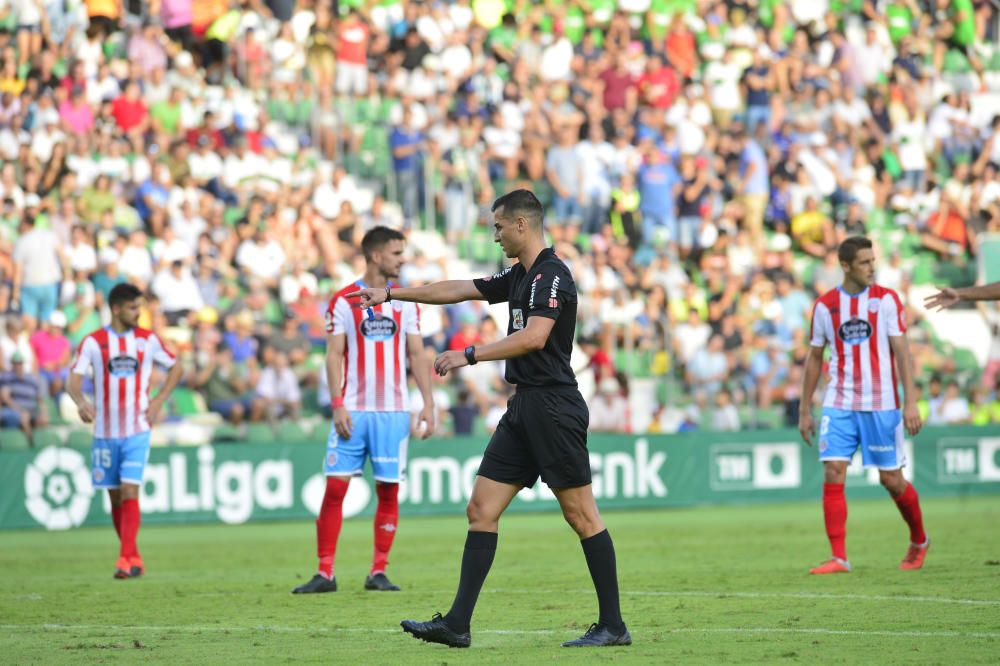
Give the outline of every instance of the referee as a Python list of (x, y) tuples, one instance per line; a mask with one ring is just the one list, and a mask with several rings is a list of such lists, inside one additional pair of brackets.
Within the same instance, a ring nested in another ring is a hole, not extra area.
[(509, 303), (508, 337), (491, 344), (442, 353), (433, 364), (439, 374), (482, 361), (506, 360), (506, 380), (517, 388), (485, 452), (467, 509), (469, 524), (458, 589), (450, 611), (444, 616), (437, 614), (428, 622), (404, 620), (400, 626), (416, 638), (457, 648), (471, 645), (470, 622), (477, 599), (495, 556), (499, 518), (520, 489), (533, 486), (540, 475), (559, 501), (564, 517), (579, 536), (598, 598), (599, 619), (582, 637), (562, 644), (565, 648), (631, 645), (631, 638), (620, 613), (614, 544), (599, 514), (592, 491), (589, 458), (586, 442), (589, 410), (578, 390), (570, 359), (576, 325), (577, 295), (572, 274), (544, 240), (542, 206), (534, 194), (521, 188), (503, 195), (493, 203), (495, 238), (508, 258), (518, 258), (518, 263), (490, 277), (466, 281), (444, 281), (416, 288), (367, 288), (346, 297), (360, 296), (360, 307), (368, 308), (392, 299), (432, 304), (450, 304), (475, 299)]

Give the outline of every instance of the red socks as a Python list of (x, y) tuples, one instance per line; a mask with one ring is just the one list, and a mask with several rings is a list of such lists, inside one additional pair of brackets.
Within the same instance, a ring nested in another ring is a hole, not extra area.
[(113, 524), (117, 535), (121, 538), (121, 524), (122, 510), (120, 506), (116, 506), (112, 505), (111, 510)]
[(908, 483), (903, 493), (894, 499), (900, 512), (910, 529), (910, 542), (915, 545), (920, 545), (925, 543), (927, 539), (923, 526), (921, 509), (919, 503), (919, 496), (912, 484)]
[(388, 562), (388, 555), (392, 545), (397, 528), (399, 512), (398, 497), (399, 484), (395, 483), (376, 483), (376, 490), (378, 502), (374, 519), (374, 553), (371, 574), (384, 572)]
[(140, 524), (139, 499), (126, 499), (121, 502), (120, 513), (120, 557), (130, 559), (139, 557), (136, 540)]
[(844, 491), (844, 484), (838, 484), (824, 483), (823, 490), (823, 505), (826, 530), (831, 546), (833, 557), (846, 560), (846, 532), (847, 506)]
[(350, 481), (334, 477), (327, 477), (326, 489), (319, 517), (316, 522), (317, 530), (317, 552), (319, 560), (319, 574), (332, 579), (335, 554), (337, 544), (343, 521), (343, 503)]

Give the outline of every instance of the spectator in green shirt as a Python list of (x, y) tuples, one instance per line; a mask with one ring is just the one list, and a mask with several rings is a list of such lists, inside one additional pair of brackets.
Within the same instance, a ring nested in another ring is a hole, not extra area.
[(981, 89), (985, 92), (985, 84), (982, 80), (984, 68), (975, 51), (976, 32), (974, 11), (972, 0), (936, 0), (933, 16), (935, 26), (934, 69), (941, 72), (947, 50), (956, 50), (964, 54), (980, 79)]
[(245, 368), (234, 363), (232, 351), (226, 344), (219, 344), (215, 354), (196, 374), (193, 381), (194, 387), (202, 392), (210, 411), (217, 413), (234, 425), (238, 425), (249, 415), (250, 421), (259, 421), (263, 415), (263, 404), (254, 400), (248, 390), (251, 385)]

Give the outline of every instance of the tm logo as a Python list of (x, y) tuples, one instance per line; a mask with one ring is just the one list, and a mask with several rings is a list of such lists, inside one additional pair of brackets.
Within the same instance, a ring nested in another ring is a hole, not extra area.
[(796, 488), (801, 485), (801, 456), (799, 444), (790, 443), (768, 443), (751, 445), (733, 444), (713, 445), (710, 449), (710, 486), (713, 490), (728, 491), (767, 489)]
[(938, 481), (942, 483), (1000, 482), (1000, 437), (986, 438), (955, 437), (941, 439), (938, 443)]
[(91, 472), (83, 455), (72, 449), (52, 446), (41, 450), (30, 465), (26, 467), (24, 479), (25, 505), (29, 513), (38, 523), (51, 530), (62, 530), (81, 525), (86, 519), (90, 509), (93, 492), (90, 476)]

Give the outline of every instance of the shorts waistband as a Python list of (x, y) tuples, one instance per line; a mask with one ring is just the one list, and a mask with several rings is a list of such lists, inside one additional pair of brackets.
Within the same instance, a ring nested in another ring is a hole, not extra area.
[(515, 394), (535, 392), (569, 393), (579, 392), (579, 388), (575, 386), (560, 385), (548, 386), (527, 386), (517, 385), (515, 388)]

